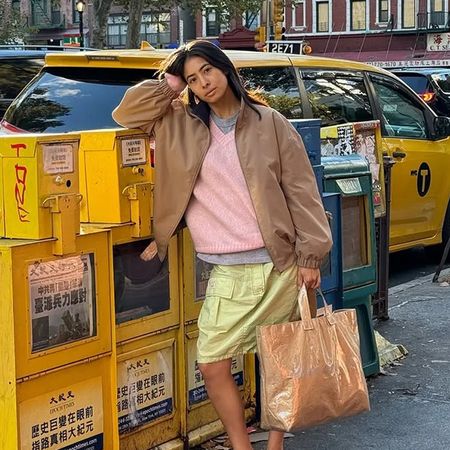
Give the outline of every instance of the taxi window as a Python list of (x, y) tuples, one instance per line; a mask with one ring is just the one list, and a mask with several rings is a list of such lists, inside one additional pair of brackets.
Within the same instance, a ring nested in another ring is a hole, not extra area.
[(243, 68), (239, 70), (241, 76), (247, 89), (254, 92), (275, 109), (289, 119), (296, 119), (303, 118), (303, 113), (298, 85), (292, 67), (257, 67), (255, 68)]
[(371, 75), (372, 82), (376, 95), (376, 101), (378, 101), (382, 117), (382, 131), (383, 135), (392, 137), (413, 138), (420, 138), (424, 139), (428, 138), (426, 121), (424, 109), (421, 105), (420, 100), (404, 92), (392, 79), (378, 75)]
[(446, 73), (442, 73), (434, 74), (432, 76), (433, 80), (437, 83), (440, 89), (447, 94), (450, 93), (450, 72)]
[(62, 132), (82, 130), (114, 128), (118, 126), (111, 117), (111, 112), (120, 102), (126, 90), (131, 86), (143, 80), (154, 76), (155, 71), (148, 69), (116, 69), (61, 67), (44, 69), (28, 88), (12, 103), (5, 116), (5, 120), (11, 124), (26, 131), (35, 132)]
[(357, 73), (326, 71), (318, 71), (306, 70), (302, 72), (302, 76), (312, 112), (313, 117), (322, 119), (322, 126), (327, 126), (350, 122), (373, 120), (373, 115), (362, 73)]
[(33, 78), (42, 67), (44, 63), (44, 58), (36, 59), (30, 58), (32, 59), (18, 59), (4, 60), (0, 61), (0, 79), (2, 80), (0, 84), (0, 98), (7, 99), (14, 99), (25, 85)]

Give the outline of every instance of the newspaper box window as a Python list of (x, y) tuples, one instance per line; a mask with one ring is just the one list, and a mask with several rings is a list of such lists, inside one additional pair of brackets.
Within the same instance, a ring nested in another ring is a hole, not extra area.
[(162, 263), (157, 256), (149, 261), (144, 261), (140, 258), (140, 254), (149, 244), (151, 240), (145, 239), (114, 246), (114, 275), (115, 291), (116, 323), (121, 323), (170, 310), (169, 280), (168, 257)]
[(28, 277), (32, 334), (31, 351), (36, 352), (94, 336), (97, 334), (96, 318), (96, 295), (94, 253), (71, 257), (67, 257), (56, 260), (43, 262), (37, 261), (28, 266)]

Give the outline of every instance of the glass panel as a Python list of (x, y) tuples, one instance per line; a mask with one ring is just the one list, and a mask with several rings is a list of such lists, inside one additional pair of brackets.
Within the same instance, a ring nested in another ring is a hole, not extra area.
[(287, 67), (285, 68), (243, 68), (239, 71), (248, 90), (253, 91), (265, 101), (273, 108), (277, 110), (288, 119), (300, 118), (304, 117), (301, 105), (300, 95), (296, 79), (292, 68)]
[(36, 262), (28, 266), (28, 282), (32, 333), (32, 352), (37, 352), (97, 335), (96, 324), (96, 296), (94, 253), (79, 256), (67, 257), (57, 260), (42, 262)]
[(3, 60), (0, 66), (0, 79), (2, 80), (0, 84), (0, 116), (2, 116), (6, 108), (9, 104), (38, 72), (42, 67), (44, 63), (44, 57), (37, 59), (17, 59), (13, 61)]
[(410, 87), (417, 93), (423, 93), (428, 91), (429, 86), (429, 82), (426, 76), (414, 74), (401, 74), (397, 73), (396, 75)]
[(403, 0), (403, 7), (402, 11), (403, 23), (403, 28), (414, 28), (415, 26), (416, 11), (415, 10), (415, 0)]
[(316, 4), (317, 12), (317, 19), (316, 27), (318, 32), (328, 32), (329, 30), (329, 7), (328, 2), (319, 2)]
[(352, 21), (352, 25), (351, 30), (366, 30), (366, 1), (356, 0), (358, 1), (352, 1), (351, 6), (352, 10), (351, 13)]
[(367, 230), (366, 216), (364, 196), (342, 196), (342, 216), (343, 256), (343, 262), (344, 270), (361, 267), (368, 265)]
[(323, 72), (304, 71), (302, 74), (309, 101), (312, 109), (313, 117), (322, 119), (322, 126), (326, 126), (350, 122), (372, 120), (373, 116), (368, 96), (362, 76), (349, 74), (323, 71)]
[(449, 73), (445, 73), (435, 74), (432, 75), (433, 80), (436, 82), (441, 90), (446, 93), (450, 93), (450, 71)]
[(64, 132), (68, 131), (113, 128), (118, 126), (111, 117), (111, 112), (120, 102), (126, 90), (131, 86), (154, 76), (155, 70), (121, 69), (81, 68), (53, 68), (41, 73), (35, 80), (11, 105), (5, 117), (8, 122), (17, 127), (30, 132)]
[(413, 93), (409, 96), (394, 85), (390, 79), (374, 76), (372, 78), (377, 100), (383, 115), (382, 128), (383, 135), (410, 138), (419, 138), (426, 139), (428, 135), (426, 121), (423, 109), (419, 99)]
[(379, 3), (379, 22), (383, 23), (384, 22), (388, 22), (389, 18), (388, 17), (388, 0), (380, 0)]
[(162, 312), (170, 309), (169, 282), (168, 258), (162, 263), (157, 256), (149, 261), (143, 261), (139, 256), (151, 241), (143, 240), (114, 246), (113, 254), (114, 258), (115, 309), (116, 313), (116, 323), (121, 323)]

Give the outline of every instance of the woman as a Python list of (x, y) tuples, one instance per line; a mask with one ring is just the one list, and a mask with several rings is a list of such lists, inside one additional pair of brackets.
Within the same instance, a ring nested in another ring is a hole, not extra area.
[[(231, 373), (232, 356), (255, 351), (256, 346), (255, 331), (257, 325), (288, 321), (297, 298), (297, 285), (316, 289), (320, 284), (320, 263), (331, 246), (330, 232), (311, 166), (299, 135), (286, 119), (274, 110), (262, 104), (246, 92), (232, 63), (220, 49), (206, 41), (194, 41), (173, 52), (162, 65), (159, 81), (149, 80), (129, 89), (112, 115), (118, 123), (129, 128), (140, 128), (155, 135), (156, 142), (154, 208), (155, 241), (140, 256), (149, 260), (157, 254), (162, 261), (165, 257), (169, 240), (182, 219), (186, 220), (198, 257), (214, 265), (202, 310), (198, 320), (199, 333), (197, 359), (209, 396), (227, 432), (235, 450), (247, 450), (252, 448), (247, 434), (242, 403)], [(283, 449), (283, 432), (271, 431), (267, 449), (278, 450)], [(178, 98), (187, 86), (187, 103)]]

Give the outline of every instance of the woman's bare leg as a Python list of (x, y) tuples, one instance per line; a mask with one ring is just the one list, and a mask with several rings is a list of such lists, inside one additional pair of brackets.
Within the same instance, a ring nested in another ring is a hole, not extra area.
[(283, 450), (284, 432), (280, 431), (271, 430), (269, 433), (269, 438), (267, 448), (267, 450)]
[(216, 362), (199, 364), (199, 369), (203, 376), (208, 395), (216, 411), (224, 426), (232, 444), (233, 450), (252, 450), (247, 431), (244, 414), (244, 409), (240, 394), (231, 373), (231, 358)]

